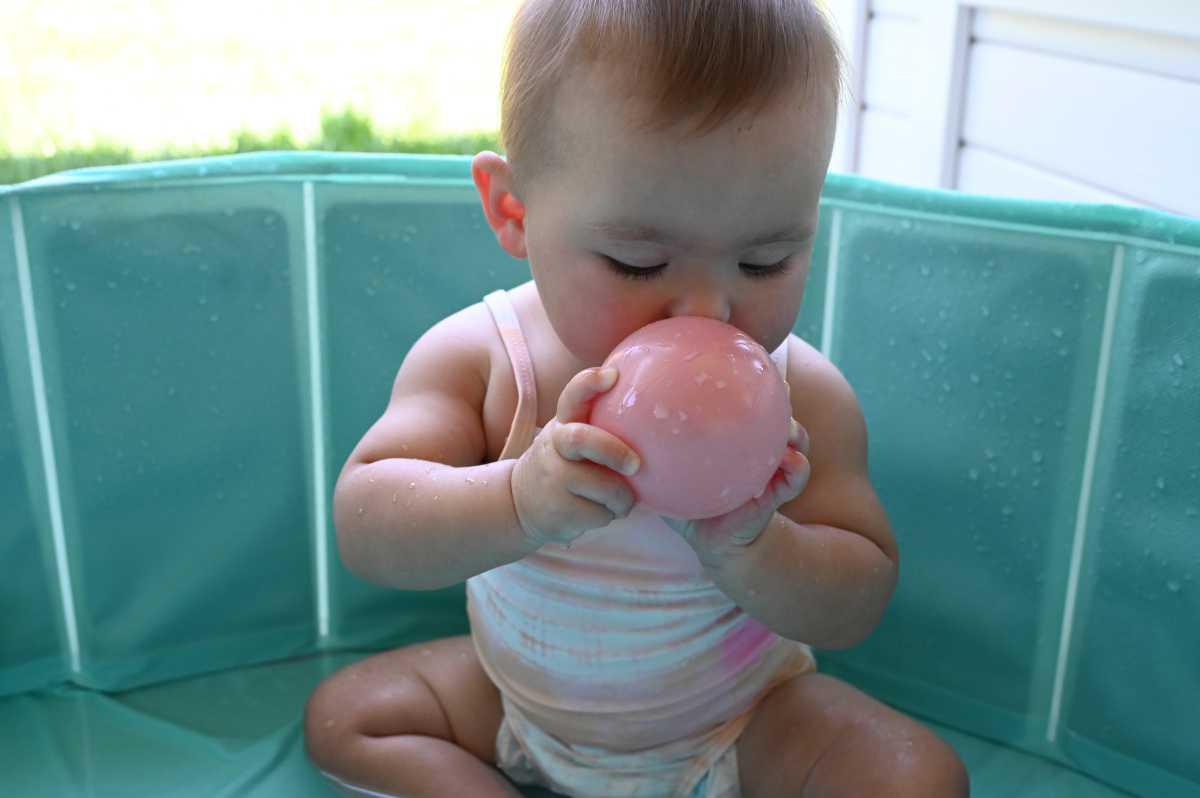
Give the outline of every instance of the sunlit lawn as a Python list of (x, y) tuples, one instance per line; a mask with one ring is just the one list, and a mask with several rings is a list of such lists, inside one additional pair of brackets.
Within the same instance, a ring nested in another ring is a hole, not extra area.
[(340, 110), (348, 105), (369, 113), (378, 129), (389, 132), (495, 130), (499, 124), (499, 70), (505, 34), (518, 0), (212, 0), (202, 3), (191, 0), (1, 0), (4, 10), (0, 34), (0, 151), (48, 155), (58, 148), (109, 141), (143, 152), (222, 145), (241, 128), (265, 135), (285, 127), (301, 142), (317, 134), (322, 109)]

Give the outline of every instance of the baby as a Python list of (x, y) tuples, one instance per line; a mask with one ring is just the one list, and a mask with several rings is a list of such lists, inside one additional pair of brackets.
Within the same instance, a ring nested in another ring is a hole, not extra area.
[[(471, 633), (368, 657), (325, 679), (308, 702), (305, 733), (310, 757), (344, 794), (468, 798), (520, 795), (513, 784), (539, 784), (570, 796), (937, 798), (968, 795), (968, 776), (954, 751), (928, 729), (841, 681), (817, 673), (811, 647), (834, 649), (857, 645), (875, 628), (896, 585), (899, 553), (885, 513), (868, 479), (866, 427), (855, 395), (837, 368), (791, 331), (801, 305), (833, 139), (841, 69), (836, 42), (811, 0), (527, 0), (514, 17), (505, 66), (501, 131), (508, 159), (483, 151), (471, 163), (484, 214), (506, 253), (528, 261), (534, 279), (454, 313), (427, 331), (405, 355), (387, 409), (352, 451), (336, 485), (334, 512), (341, 557), (355, 574), (401, 590), (430, 590), (466, 582)], [(598, 367), (619, 341), (648, 323), (683, 314), (730, 322), (763, 345), (789, 386), (793, 419), (788, 453), (761, 495), (721, 517), (692, 522), (661, 517), (637, 504), (625, 477), (640, 467), (636, 451), (588, 422), (590, 402), (613, 386), (616, 374)]]

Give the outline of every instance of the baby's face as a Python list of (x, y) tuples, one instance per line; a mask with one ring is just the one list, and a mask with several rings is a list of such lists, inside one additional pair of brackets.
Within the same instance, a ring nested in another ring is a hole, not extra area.
[(628, 334), (647, 324), (676, 315), (706, 315), (740, 327), (770, 351), (783, 341), (796, 321), (809, 268), (819, 200), (833, 142), (834, 112), (832, 99), (782, 101), (755, 118), (735, 117), (702, 138), (683, 138), (684, 126), (661, 132), (635, 133), (625, 116), (632, 108), (600, 69), (575, 75), (558, 97), (556, 130), (567, 167), (540, 177), (528, 200), (524, 236), (531, 268), (550, 322), (567, 349), (587, 364), (598, 364)]

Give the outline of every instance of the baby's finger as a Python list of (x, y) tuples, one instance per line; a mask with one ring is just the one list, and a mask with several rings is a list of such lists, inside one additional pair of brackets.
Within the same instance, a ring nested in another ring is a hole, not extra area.
[(592, 468), (578, 467), (571, 474), (565, 485), (569, 492), (581, 498), (589, 500), (604, 507), (617, 518), (625, 517), (631, 510), (636, 500), (631, 488), (623, 479), (611, 473)]
[(578, 422), (557, 425), (552, 438), (556, 451), (565, 459), (573, 461), (588, 460), (607, 467), (627, 476), (634, 474), (640, 466), (640, 458), (630, 447), (614, 435), (598, 427)]
[(785, 454), (779, 468), (768, 483), (761, 496), (756, 499), (760, 506), (764, 505), (772, 509), (776, 509), (798, 497), (807, 485), (811, 469), (806, 457), (793, 449), (789, 449)]
[(789, 450), (782, 459), (780, 469), (784, 478), (781, 490), (783, 494), (781, 504), (798, 497), (806, 487), (811, 476), (811, 463), (805, 455), (795, 450)]
[(617, 369), (610, 367), (585, 369), (574, 376), (567, 384), (560, 395), (557, 407), (556, 417), (560, 423), (586, 422), (590, 414), (589, 403), (595, 396), (612, 388), (617, 378)]
[(806, 455), (810, 454), (811, 444), (811, 440), (805, 428), (797, 421), (793, 418), (790, 423), (789, 444), (797, 450)]

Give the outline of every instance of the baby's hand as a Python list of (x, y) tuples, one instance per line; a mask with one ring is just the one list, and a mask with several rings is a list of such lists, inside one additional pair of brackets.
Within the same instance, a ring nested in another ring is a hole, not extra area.
[(808, 459), (811, 449), (811, 441), (806, 429), (793, 418), (791, 422), (787, 449), (777, 471), (760, 495), (724, 515), (707, 519), (686, 521), (659, 516), (694, 548), (701, 563), (707, 567), (718, 567), (731, 550), (749, 545), (761, 534), (779, 507), (798, 497), (807, 485), (811, 474), (811, 465)]
[(512, 473), (512, 489), (517, 516), (528, 538), (539, 545), (549, 542), (568, 543), (587, 531), (604, 526), (628, 514), (635, 502), (633, 491), (621, 474), (632, 475), (641, 464), (636, 453), (620, 439), (608, 432), (587, 423), (592, 399), (616, 385), (616, 368), (605, 369), (590, 368), (576, 374), (564, 388), (559, 398), (556, 416), (541, 431), (518, 461)]

